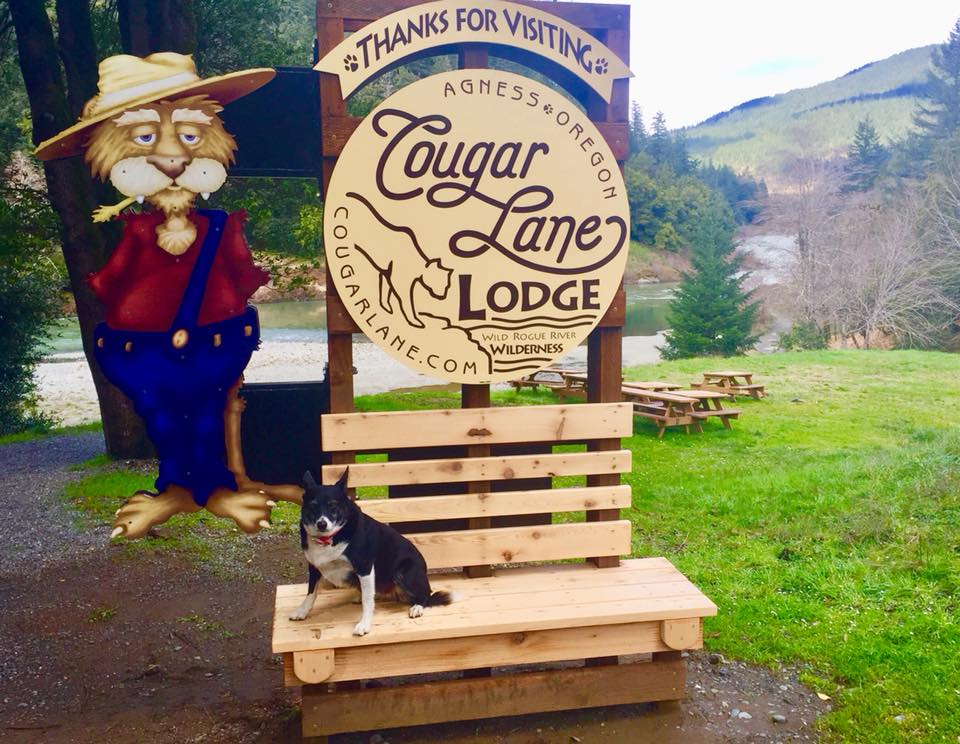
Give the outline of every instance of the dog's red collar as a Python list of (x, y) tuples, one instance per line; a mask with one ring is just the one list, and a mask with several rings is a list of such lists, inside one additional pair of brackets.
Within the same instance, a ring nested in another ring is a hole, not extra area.
[(332, 545), (332, 540), (340, 530), (338, 530), (328, 535), (317, 535), (313, 537), (314, 541), (322, 545)]

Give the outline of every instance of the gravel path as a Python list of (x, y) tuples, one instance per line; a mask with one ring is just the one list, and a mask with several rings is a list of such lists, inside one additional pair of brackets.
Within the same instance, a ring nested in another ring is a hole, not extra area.
[(80, 532), (74, 527), (70, 513), (59, 502), (59, 494), (67, 482), (81, 479), (86, 473), (82, 471), (70, 471), (69, 467), (87, 460), (104, 452), (103, 435), (97, 432), (49, 437), (25, 442), (0, 445), (0, 555), (4, 556), (0, 573), (13, 572), (74, 556), (107, 541), (108, 528), (100, 527)]

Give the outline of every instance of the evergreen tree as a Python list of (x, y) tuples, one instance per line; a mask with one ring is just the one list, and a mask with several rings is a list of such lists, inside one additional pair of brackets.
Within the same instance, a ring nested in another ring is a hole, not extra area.
[(693, 175), (697, 170), (698, 166), (698, 162), (690, 156), (687, 147), (685, 134), (680, 130), (672, 139), (672, 143), (668, 164), (674, 171), (677, 175)]
[(759, 337), (752, 332), (759, 303), (750, 301), (752, 292), (743, 291), (742, 284), (746, 276), (742, 273), (740, 259), (732, 255), (734, 250), (732, 226), (719, 215), (708, 215), (698, 223), (692, 242), (691, 260), (693, 271), (684, 275), (676, 297), (671, 303), (668, 318), (671, 328), (666, 335), (667, 344), (661, 349), (664, 359), (672, 359), (708, 355), (730, 356), (744, 353), (756, 344)]
[(669, 132), (667, 128), (665, 116), (662, 111), (658, 111), (653, 118), (652, 127), (652, 132), (647, 150), (653, 158), (655, 165), (662, 165), (667, 164), (671, 156), (672, 142)]
[(868, 191), (873, 188), (888, 157), (887, 149), (880, 143), (879, 136), (869, 116), (862, 120), (858, 124), (854, 139), (848, 151), (848, 160), (844, 168), (846, 180), (844, 191)]
[(631, 111), (629, 127), (629, 152), (634, 155), (645, 150), (647, 145), (648, 135), (643, 119), (642, 110), (638, 103), (634, 101), (631, 104)]
[(932, 52), (932, 67), (928, 72), (925, 98), (929, 101), (928, 105), (921, 105), (914, 117), (915, 124), (928, 138), (938, 141), (944, 140), (960, 130), (960, 19), (958, 19), (950, 33), (948, 40)]

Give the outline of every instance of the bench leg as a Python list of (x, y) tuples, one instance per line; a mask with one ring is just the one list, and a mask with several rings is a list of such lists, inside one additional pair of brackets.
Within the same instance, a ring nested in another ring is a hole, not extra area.
[(658, 439), (662, 439), (664, 435), (666, 427), (658, 422), (657, 427), (658, 428), (657, 437)]
[(730, 424), (729, 419), (727, 416), (722, 416), (721, 419), (723, 424), (726, 429), (732, 429), (732, 425)]

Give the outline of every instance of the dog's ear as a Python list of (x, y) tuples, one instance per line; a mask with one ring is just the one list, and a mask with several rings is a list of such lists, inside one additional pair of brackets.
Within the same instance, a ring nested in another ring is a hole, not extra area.
[(348, 476), (349, 470), (348, 466), (336, 483), (336, 487), (340, 493), (346, 494), (347, 488)]
[(313, 488), (317, 485), (311, 473), (308, 469), (304, 474), (302, 481), (302, 486), (306, 489)]

